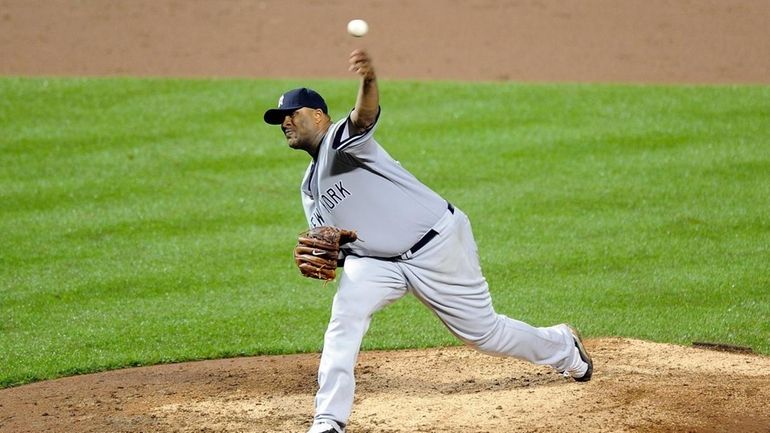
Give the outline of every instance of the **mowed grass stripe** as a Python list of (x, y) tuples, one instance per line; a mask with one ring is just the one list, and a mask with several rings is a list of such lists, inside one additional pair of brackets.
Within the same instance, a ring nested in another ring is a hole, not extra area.
[[(260, 121), (263, 110), (274, 105), (281, 91), (306, 84), (322, 92), (337, 119), (354, 105), (356, 81), (2, 78), (0, 88), (0, 386), (126, 366), (240, 355), (319, 351), (334, 287), (300, 278), (290, 258), (296, 235), (305, 225), (297, 190), (308, 156), (286, 148), (279, 130)], [(471, 216), (497, 311), (541, 326), (570, 320), (589, 337), (616, 335), (687, 344), (696, 339), (746, 345), (770, 354), (770, 114), (770, 88), (761, 86), (662, 86), (423, 82), (381, 82), (383, 112), (377, 137), (404, 166)], [(378, 314), (364, 343), (364, 349), (438, 346), (457, 343), (432, 314), (410, 297)]]

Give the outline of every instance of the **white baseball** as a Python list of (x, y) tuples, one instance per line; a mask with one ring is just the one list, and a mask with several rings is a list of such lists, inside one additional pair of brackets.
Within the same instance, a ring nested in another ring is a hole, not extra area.
[(355, 37), (363, 37), (368, 31), (368, 26), (367, 22), (361, 19), (354, 19), (349, 22), (347, 26), (347, 30), (349, 34)]

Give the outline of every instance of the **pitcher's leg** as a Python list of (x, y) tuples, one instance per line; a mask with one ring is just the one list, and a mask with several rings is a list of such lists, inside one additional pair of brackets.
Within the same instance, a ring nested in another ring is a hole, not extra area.
[(549, 327), (535, 327), (522, 321), (516, 320), (501, 314), (497, 314), (492, 306), (486, 283), (481, 287), (467, 288), (466, 294), (454, 293), (448, 296), (433, 288), (431, 284), (423, 285), (424, 280), (419, 280), (413, 287), (416, 296), (424, 303), (431, 308), (453, 334), (467, 344), (483, 352), (494, 355), (514, 357), (538, 364), (551, 366), (560, 371), (568, 370), (576, 360), (577, 353), (571, 335), (560, 325)]
[(560, 371), (567, 370), (579, 361), (579, 354), (575, 349), (575, 343), (567, 327), (559, 326), (538, 328), (495, 312), (486, 281), (482, 274), (476, 250), (476, 245), (468, 218), (457, 208), (453, 223), (422, 250), (408, 261), (401, 263), (410, 286), (418, 298), (433, 310), (448, 328), (463, 341), (481, 351), (492, 354), (515, 357), (539, 364), (549, 365)]
[(354, 370), (362, 339), (368, 329), (373, 314), (387, 305), (402, 297), (406, 293), (403, 278), (393, 263), (369, 258), (348, 257), (333, 303), (330, 321), (325, 335), (323, 349), (318, 374), (319, 387), (315, 400), (316, 411), (315, 420), (329, 419), (346, 424), (352, 408), (355, 387)]

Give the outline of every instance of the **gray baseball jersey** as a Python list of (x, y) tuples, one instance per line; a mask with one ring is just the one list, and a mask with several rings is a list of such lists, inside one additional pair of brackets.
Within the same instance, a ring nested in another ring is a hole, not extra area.
[(447, 210), (447, 201), (418, 180), (387, 153), (373, 137), (379, 118), (380, 115), (370, 128), (352, 137), (349, 132), (349, 116), (334, 123), (328, 130), (319, 147), (318, 154), (306, 171), (301, 187), (303, 207), (310, 227), (329, 225), (356, 231), (360, 240), (346, 246), (354, 255), (380, 257), (393, 257), (406, 252), (432, 228)]

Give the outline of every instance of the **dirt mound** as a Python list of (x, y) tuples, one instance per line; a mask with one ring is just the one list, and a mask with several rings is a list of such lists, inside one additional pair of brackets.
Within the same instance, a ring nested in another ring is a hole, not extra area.
[[(349, 431), (360, 433), (442, 432), (446, 433), (483, 432), (753, 432), (770, 432), (770, 358), (747, 354), (737, 354), (614, 338), (590, 340), (586, 344), (595, 360), (595, 376), (590, 383), (576, 383), (546, 368), (513, 359), (492, 357), (461, 347), (421, 350), (362, 352), (357, 369), (358, 391)], [(302, 355), (243, 358), (137, 368), (55, 380), (0, 391), (0, 424), (3, 432), (303, 432), (310, 426), (318, 355)]]

